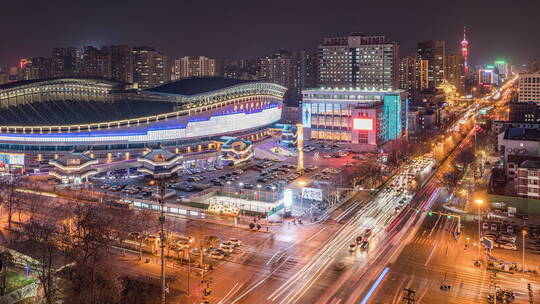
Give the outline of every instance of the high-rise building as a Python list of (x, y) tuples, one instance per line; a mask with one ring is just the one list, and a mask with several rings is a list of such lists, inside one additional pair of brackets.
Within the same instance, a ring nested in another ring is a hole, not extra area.
[(519, 92), (518, 97), (518, 102), (533, 102), (540, 106), (540, 73), (534, 73), (532, 74), (519, 74), (518, 88)]
[(34, 71), (33, 74), (36, 80), (37, 79), (44, 79), (51, 78), (52, 76), (52, 58), (39, 57), (36, 57), (32, 58), (32, 67)]
[(292, 84), (290, 96), (292, 102), (295, 106), (298, 101), (302, 100), (302, 90), (311, 88), (315, 88), (317, 85), (317, 56), (313, 53), (305, 51), (300, 51), (293, 54), (293, 59), (292, 66), (293, 64)]
[(25, 80), (36, 79), (35, 75), (34, 74), (34, 70), (32, 66), (32, 61), (27, 59), (21, 59), (19, 62), (19, 73), (18, 80)]
[(368, 36), (361, 34), (352, 34), (347, 37), (325, 38), (319, 47), (318, 52), (318, 84), (323, 87), (342, 88), (377, 89), (395, 89), (399, 87), (399, 45), (395, 42), (390, 41), (384, 36)]
[(83, 52), (81, 58), (80, 75), (86, 77), (96, 77), (101, 76), (98, 71), (98, 60), (100, 52), (98, 49), (92, 46), (83, 46)]
[(415, 90), (425, 90), (428, 86), (428, 60), (422, 60), (417, 53), (414, 53), (401, 59), (399, 68), (400, 72), (399, 74), (400, 86), (401, 89), (408, 91), (410, 96)]
[(172, 70), (172, 74), (173, 80), (196, 77), (219, 76), (219, 65), (217, 60), (208, 58), (203, 56), (199, 56), (198, 58), (191, 58), (186, 56), (175, 60)]
[(149, 88), (161, 85), (167, 82), (166, 73), (166, 57), (155, 50), (155, 47), (148, 47), (142, 46), (140, 47), (133, 47), (133, 82), (138, 84), (139, 88)]
[(429, 62), (428, 67), (428, 89), (435, 89), (445, 78), (444, 72), (445, 66), (445, 41), (425, 41), (418, 43), (417, 51), (420, 58)]
[(110, 54), (111, 62), (111, 78), (122, 82), (131, 83), (133, 82), (133, 69), (132, 48), (126, 45), (114, 45), (116, 46), (104, 47), (103, 51)]
[(258, 59), (230, 59), (221, 61), (220, 71), (224, 77), (251, 80), (257, 79), (258, 67)]
[(63, 48), (54, 48), (52, 51), (52, 77), (73, 77), (78, 75), (79, 51), (76, 47), (65, 47)]
[(464, 61), (464, 57), (460, 54), (452, 54), (446, 57), (446, 69), (445, 67), (446, 73), (446, 80), (451, 84), (456, 87), (457, 94), (463, 95), (465, 92), (465, 76)]
[(294, 61), (291, 54), (287, 51), (283, 50), (273, 51), (273, 53), (271, 56), (267, 56), (259, 58), (259, 79), (276, 83), (289, 88), (293, 87), (293, 65)]
[(495, 60), (494, 65), (496, 68), (500, 77), (503, 81), (509, 78), (510, 72), (508, 63), (504, 60), (502, 59), (498, 59), (500, 60)]

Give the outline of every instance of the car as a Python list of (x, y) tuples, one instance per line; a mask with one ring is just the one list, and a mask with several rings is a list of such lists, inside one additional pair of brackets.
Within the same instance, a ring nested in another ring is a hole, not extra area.
[(499, 248), (503, 249), (512, 250), (517, 250), (517, 246), (515, 244), (509, 243), (499, 243)]
[(242, 243), (243, 242), (236, 238), (229, 238), (229, 241), (232, 245), (237, 246), (235, 247), (241, 246)]
[(366, 238), (370, 236), (372, 232), (372, 230), (370, 229), (366, 229), (364, 233), (364, 237)]
[(325, 154), (324, 156), (323, 154), (323, 159), (329, 159), (333, 157), (331, 155)]
[(369, 244), (369, 242), (367, 241), (363, 241), (360, 246), (360, 248), (365, 250), (366, 249), (368, 248)]
[(234, 245), (233, 245), (229, 243), (228, 245), (221, 244), (219, 248), (225, 252), (229, 253), (233, 253), (234, 251)]
[(224, 258), (224, 254), (221, 253), (217, 251), (213, 251), (210, 253), (210, 257), (214, 259), (221, 260)]
[(482, 224), (482, 227), (484, 230), (489, 229), (489, 224), (485, 222)]
[(349, 252), (353, 252), (356, 251), (357, 247), (357, 244), (355, 243), (353, 243), (349, 245), (348, 250)]
[(498, 229), (496, 224), (491, 224), (490, 229), (492, 231), (497, 231)]
[(357, 245), (361, 244), (363, 239), (362, 236), (357, 236), (355, 240), (356, 244), (359, 244)]
[(243, 186), (244, 189), (252, 189), (254, 186), (253, 185), (249, 183), (245, 183)]
[(514, 228), (513, 227), (509, 225), (508, 227), (507, 225), (507, 229), (506, 229), (508, 233), (514, 233)]

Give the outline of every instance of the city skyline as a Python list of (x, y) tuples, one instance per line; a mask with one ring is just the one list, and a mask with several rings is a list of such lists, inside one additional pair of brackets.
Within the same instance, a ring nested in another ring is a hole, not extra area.
[[(456, 1), (450, 8), (441, 4), (421, 1), (415, 5), (393, 1), (388, 4), (340, 2), (325, 3), (313, 2), (308, 5), (276, 1), (269, 5), (256, 6), (247, 2), (203, 4), (191, 3), (176, 4), (163, 1), (152, 4), (158, 8), (158, 13), (146, 14), (147, 6), (134, 3), (128, 8), (119, 3), (107, 4), (98, 1), (91, 4), (76, 4), (64, 5), (64, 0), (53, 3), (30, 5), (34, 9), (26, 10), (20, 3), (8, 3), (6, 11), (24, 11), (27, 22), (21, 23), (18, 14), (8, 14), (0, 21), (4, 28), (17, 23), (16, 28), (5, 33), (0, 40), (0, 66), (7, 67), (16, 64), (19, 59), (37, 56), (49, 56), (52, 48), (72, 46), (78, 47), (125, 44), (132, 45), (152, 45), (168, 56), (176, 57), (201, 55), (220, 59), (237, 58), (257, 58), (280, 48), (292, 51), (315, 50), (323, 38), (347, 35), (353, 32), (362, 32), (368, 35), (384, 35), (400, 44), (400, 57), (414, 51), (417, 42), (428, 40), (446, 40), (448, 53), (459, 52), (463, 26), (467, 26), (471, 63), (484, 64), (498, 58), (508, 59), (517, 64), (527, 63), (536, 58), (534, 49), (540, 42), (532, 40), (523, 42), (510, 27), (497, 21), (499, 17), (518, 20), (523, 36), (532, 36), (538, 22), (531, 14), (538, 9), (538, 3), (526, 3), (519, 7), (519, 14), (511, 7), (505, 8), (502, 1), (490, 2), (490, 7), (479, 3), (467, 4), (463, 1)], [(265, 16), (280, 16), (279, 22), (261, 22), (260, 14), (262, 8)], [(55, 4), (59, 7), (45, 16), (40, 12)], [(493, 22), (484, 22), (478, 17), (485, 14), (493, 16)], [(84, 17), (69, 14), (70, 10), (88, 12)], [(398, 22), (377, 22), (381, 18)], [(442, 25), (448, 20), (453, 20), (450, 24)], [(375, 14), (362, 14), (370, 10)], [(423, 22), (412, 22), (417, 19)]]

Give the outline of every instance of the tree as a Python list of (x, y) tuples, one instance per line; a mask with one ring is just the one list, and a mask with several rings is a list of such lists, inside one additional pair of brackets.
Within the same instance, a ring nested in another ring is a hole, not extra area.
[(12, 224), (12, 217), (16, 210), (16, 206), (19, 202), (20, 196), (20, 192), (17, 191), (21, 184), (19, 178), (11, 176), (1, 181), (0, 186), (0, 190), (2, 202), (3, 207), (5, 207), (8, 215), (8, 228), (12, 229), (11, 228)]
[(151, 235), (157, 228), (158, 223), (158, 216), (156, 212), (146, 209), (142, 209), (136, 213), (136, 215), (133, 219), (133, 223), (132, 230), (137, 236), (137, 240), (139, 244), (139, 259), (142, 260), (142, 248), (143, 244)]
[(34, 259), (30, 266), (34, 269), (41, 286), (43, 294), (43, 299), (46, 304), (51, 304), (56, 303), (60, 298), (56, 275), (55, 263), (61, 256), (57, 243), (58, 241), (56, 228), (54, 224), (46, 222), (39, 222), (36, 220), (32, 220), (23, 225), (23, 233), (26, 239), (22, 245), (25, 246), (25, 251), (29, 253)]
[(0, 254), (0, 264), (1, 262), (0, 279), (1, 282), (0, 287), (0, 296), (4, 296), (7, 286), (6, 274), (8, 269), (13, 266), (14, 262), (14, 258), (12, 254), (8, 251), (7, 250), (5, 251), (1, 251)]
[(86, 303), (90, 304), (107, 303), (113, 304), (119, 302), (120, 282), (116, 276), (112, 262), (112, 254), (109, 249), (114, 238), (109, 224), (111, 219), (107, 211), (100, 206), (88, 204), (77, 204), (74, 213), (73, 223), (74, 227), (71, 232), (64, 233), (64, 253), (68, 260), (73, 262), (65, 272), (69, 283), (66, 288), (65, 295), (67, 303)]

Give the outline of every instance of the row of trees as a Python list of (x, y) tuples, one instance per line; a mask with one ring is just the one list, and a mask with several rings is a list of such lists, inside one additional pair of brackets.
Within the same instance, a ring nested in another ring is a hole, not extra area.
[[(113, 248), (137, 234), (141, 253), (144, 239), (156, 231), (158, 222), (155, 213), (148, 211), (137, 212), (112, 210), (101, 205), (85, 202), (71, 202), (37, 196), (19, 191), (20, 181), (13, 179), (0, 182), (0, 205), (6, 214), (8, 226), (13, 232), (13, 238), (10, 247), (33, 258), (27, 262), (41, 285), (40, 296), (45, 304), (62, 303), (102, 303), (106, 304), (127, 303), (151, 303), (159, 301), (160, 282), (122, 276), (115, 262), (116, 256), (120, 253)], [(17, 220), (13, 220), (16, 213), (20, 214)], [(4, 257), (7, 262), (11, 259)]]

